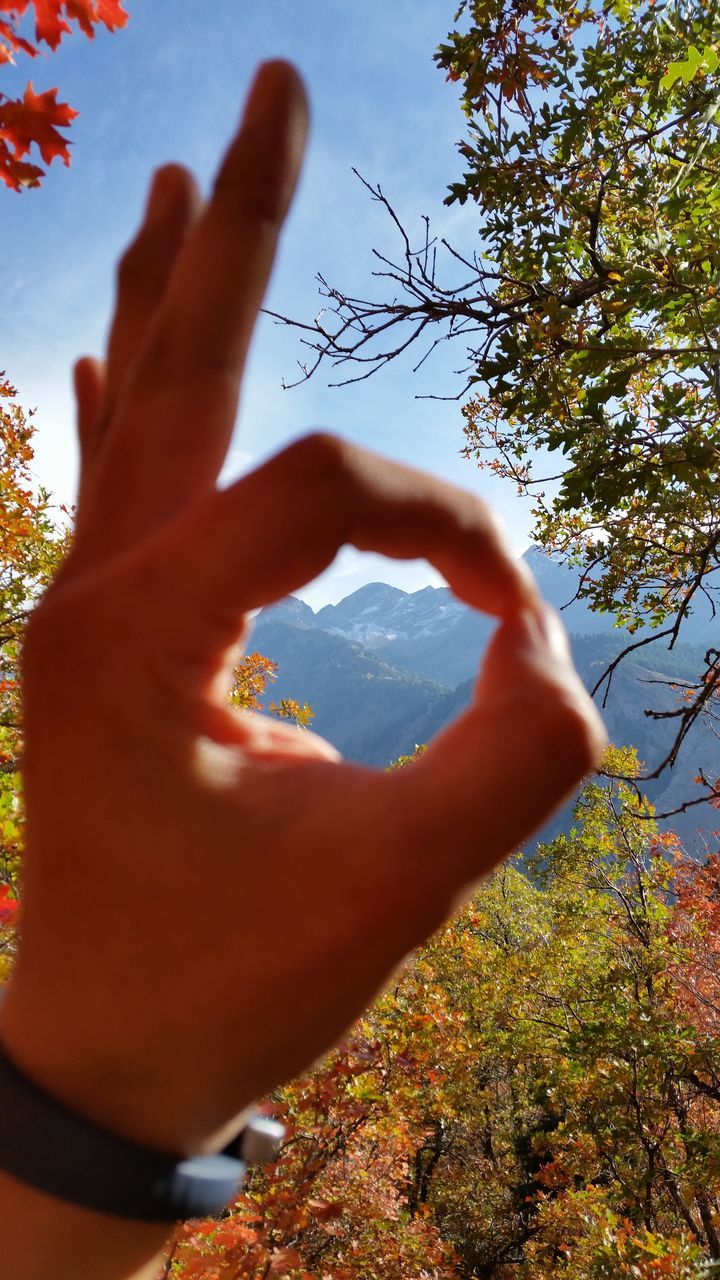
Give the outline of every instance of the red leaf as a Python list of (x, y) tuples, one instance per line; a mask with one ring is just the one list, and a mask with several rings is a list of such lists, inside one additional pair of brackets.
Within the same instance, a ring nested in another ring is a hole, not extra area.
[[(41, 168), (24, 160), (33, 145), (37, 145), (46, 164), (59, 157), (69, 166), (70, 160), (67, 140), (57, 129), (68, 125), (77, 114), (66, 104), (57, 102), (57, 89), (36, 95), (31, 84), (27, 87), (23, 100), (6, 100), (0, 93), (0, 180), (18, 192), (24, 187), (38, 187), (44, 174)], [(111, 32), (125, 26), (129, 17), (120, 0), (0, 0), (0, 66), (13, 60), (13, 53), (20, 51), (34, 57), (38, 51), (34, 45), (19, 35), (18, 24), (34, 8), (35, 20), (35, 38), (56, 49), (64, 35), (72, 32), (71, 22), (75, 21), (88, 38), (94, 37), (94, 26), (101, 23)]]
[(7, 186), (16, 191), (20, 191), (24, 187), (38, 187), (41, 179), (44, 175), (44, 171), (37, 166), (18, 159), (12, 152), (4, 140), (0, 136), (0, 178)]
[(57, 48), (63, 35), (70, 32), (71, 28), (62, 16), (63, 0), (34, 0), (36, 19), (36, 40), (45, 42), (53, 49)]
[[(16, 51), (21, 51), (32, 57), (37, 56), (37, 51), (34, 46), (20, 36), (11, 24), (0, 18), (0, 63), (13, 61), (12, 54)], [(0, 10), (4, 7), (0, 4)]]
[(0, 12), (10, 13), (14, 19), (22, 17), (26, 11), (31, 0), (0, 0)]
[(70, 158), (67, 141), (58, 131), (57, 126), (67, 126), (79, 114), (66, 104), (56, 102), (57, 88), (36, 95), (30, 82), (26, 88), (23, 100), (6, 101), (0, 105), (0, 138), (13, 146), (15, 159), (22, 159), (29, 151), (32, 145), (37, 145), (46, 164), (59, 157), (68, 165)]
[(108, 30), (113, 31), (123, 28), (127, 23), (129, 15), (123, 8), (120, 0), (97, 0), (97, 19), (103, 23)]
[(36, 15), (36, 36), (55, 48), (59, 44), (63, 34), (71, 32), (71, 28), (61, 15), (63, 9), (67, 18), (76, 20), (86, 37), (94, 38), (94, 25), (100, 22), (104, 24), (108, 30), (113, 31), (124, 26), (128, 19), (128, 15), (123, 9), (120, 0), (34, 0)]
[[(111, 32), (126, 25), (129, 16), (122, 6), (121, 0), (0, 0), (0, 10), (21, 18), (32, 4), (35, 11), (35, 38), (49, 45), (52, 49), (56, 49), (64, 35), (72, 32), (70, 21), (75, 20), (87, 37), (93, 38), (94, 26), (101, 22)], [(33, 47), (19, 38), (15, 32), (3, 32), (12, 48), (22, 48), (25, 52), (34, 53)]]
[(16, 919), (19, 908), (19, 904), (7, 886), (3, 885), (0, 888), (0, 925), (8, 925), (13, 923)]

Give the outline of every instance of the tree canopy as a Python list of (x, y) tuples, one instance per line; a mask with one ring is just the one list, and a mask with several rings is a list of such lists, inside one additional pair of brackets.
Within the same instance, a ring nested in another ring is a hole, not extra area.
[[(180, 1230), (162, 1269), (172, 1280), (237, 1280), (261, 1275), (296, 1280), (481, 1280), (696, 1280), (720, 1270), (720, 865), (716, 854), (695, 866), (668, 835), (661, 838), (629, 787), (605, 780), (584, 789), (573, 832), (500, 869), (409, 963), (346, 1040), (303, 1078), (280, 1089), (264, 1104), (287, 1123), (288, 1137), (274, 1165), (254, 1170), (227, 1214)], [(400, 264), (381, 264), (401, 301), (367, 303), (332, 292), (339, 328), (309, 333), (317, 358), (381, 366), (396, 352), (373, 344), (407, 325), (410, 343), (441, 326), (470, 347), (464, 409), (467, 452), (536, 496), (538, 537), (586, 567), (585, 593), (634, 627), (649, 618), (672, 641), (700, 597), (713, 598), (720, 540), (718, 477), (720, 401), (718, 258), (716, 13), (689, 6), (479, 2), (463, 5), (438, 63), (461, 88), (470, 131), (461, 148), (466, 170), (448, 198), (476, 202), (481, 219), (478, 247), (468, 255), (445, 248), (453, 282), (440, 283), (441, 261), (429, 233), (417, 254), (405, 237)], [(26, 613), (62, 556), (64, 536), (54, 527), (48, 496), (32, 484), (32, 421), (0, 375), (0, 976), (12, 955), (21, 818), (18, 660)], [(14, 104), (0, 99), (0, 172), (10, 188), (38, 185), (43, 172), (25, 158), (36, 144), (46, 162), (67, 157), (54, 90)], [(38, 39), (54, 48), (74, 18), (89, 36), (97, 23), (120, 26), (125, 16), (117, 0), (0, 0), (0, 37), (7, 52), (34, 53), (18, 22), (34, 8)], [(251, 653), (236, 666), (231, 701), (247, 711), (260, 708), (275, 666)], [(709, 706), (715, 694), (718, 658), (711, 653), (688, 703)], [(638, 765), (627, 753), (609, 752), (606, 771), (634, 777)], [(305, 725), (311, 709), (286, 699), (268, 709)], [(549, 482), (538, 468), (555, 452), (563, 459), (557, 479)]]
[(50, 497), (44, 490), (35, 488), (32, 472), (34, 423), (18, 402), (17, 391), (0, 372), (0, 979), (5, 971), (3, 961), (8, 959), (13, 949), (12, 925), (15, 918), (22, 828), (22, 808), (20, 774), (21, 738), (20, 694), (20, 655), (22, 638), (27, 618), (34, 602), (59, 565), (67, 546), (67, 534), (55, 524)]
[[(494, 873), (463, 911), (413, 957), (345, 1042), (305, 1077), (279, 1090), (267, 1104), (287, 1124), (288, 1136), (276, 1162), (253, 1173), (232, 1209), (219, 1221), (192, 1224), (178, 1233), (165, 1272), (175, 1280), (234, 1280), (261, 1275), (306, 1280), (408, 1279), (447, 1280), (648, 1280), (662, 1276), (683, 1280), (717, 1274), (720, 1263), (720, 1079), (718, 1063), (717, 857), (700, 866), (686, 860), (673, 837), (660, 837), (649, 819), (636, 817), (633, 793), (622, 784), (594, 781), (582, 793), (574, 831), (540, 848), (530, 867), (517, 860)], [(628, 755), (612, 765), (631, 773), (638, 764)]]
[[(612, 611), (631, 632), (650, 625), (653, 636), (674, 645), (691, 610), (716, 608), (720, 575), (720, 25), (717, 4), (582, 0), (465, 0), (435, 60), (460, 91), (468, 131), (458, 146), (464, 172), (451, 184), (446, 202), (475, 203), (478, 238), (470, 249), (435, 241), (426, 222), (417, 249), (381, 187), (368, 187), (395, 221), (401, 250), (396, 260), (376, 255), (380, 297), (352, 298), (320, 277), (328, 308), (313, 324), (295, 322), (312, 354), (303, 376), (329, 362), (343, 383), (368, 376), (413, 346), (420, 362), (436, 342), (454, 338), (467, 348), (467, 366), (451, 395), (463, 400), (464, 453), (534, 497), (535, 538), (583, 568), (582, 592), (598, 610)], [(709, 713), (720, 676), (720, 653), (711, 649), (679, 712), (678, 733), (683, 736), (696, 715)]]

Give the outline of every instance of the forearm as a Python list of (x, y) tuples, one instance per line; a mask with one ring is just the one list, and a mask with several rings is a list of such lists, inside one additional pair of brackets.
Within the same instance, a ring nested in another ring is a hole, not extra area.
[(2, 1270), (3, 1280), (86, 1280), (156, 1280), (168, 1231), (165, 1225), (138, 1223), (81, 1209), (39, 1192), (5, 1175), (0, 1172), (0, 1239), (2, 1243)]

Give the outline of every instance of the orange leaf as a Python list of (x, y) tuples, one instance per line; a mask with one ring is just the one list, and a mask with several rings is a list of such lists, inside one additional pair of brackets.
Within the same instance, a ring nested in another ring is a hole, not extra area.
[(269, 1268), (266, 1274), (269, 1277), (277, 1277), (285, 1275), (290, 1271), (302, 1265), (302, 1260), (299, 1254), (296, 1250), (289, 1248), (282, 1248), (273, 1252)]
[(94, 34), (93, 25), (102, 22), (108, 30), (112, 31), (122, 28), (127, 23), (128, 14), (122, 7), (120, 0), (67, 0), (65, 5), (68, 16), (76, 20), (85, 34), (92, 39)]

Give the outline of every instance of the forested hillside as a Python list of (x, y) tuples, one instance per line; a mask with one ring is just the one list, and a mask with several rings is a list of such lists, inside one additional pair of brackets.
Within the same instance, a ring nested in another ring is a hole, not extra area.
[(539, 848), (528, 873), (509, 864), (478, 890), (468, 907), (416, 954), (348, 1039), (309, 1076), (273, 1096), (270, 1107), (289, 1125), (289, 1139), (277, 1163), (254, 1176), (227, 1220), (202, 1224), (178, 1234), (169, 1273), (187, 1280), (280, 1274), (299, 1277), (477, 1280), (613, 1280), (662, 1276), (691, 1280), (704, 1260), (720, 1259), (717, 1206), (720, 1183), (720, 1077), (718, 1073), (717, 856), (701, 868), (685, 859), (672, 838), (659, 839), (651, 824), (630, 816), (635, 803), (626, 788), (592, 785), (582, 794), (575, 833)]

